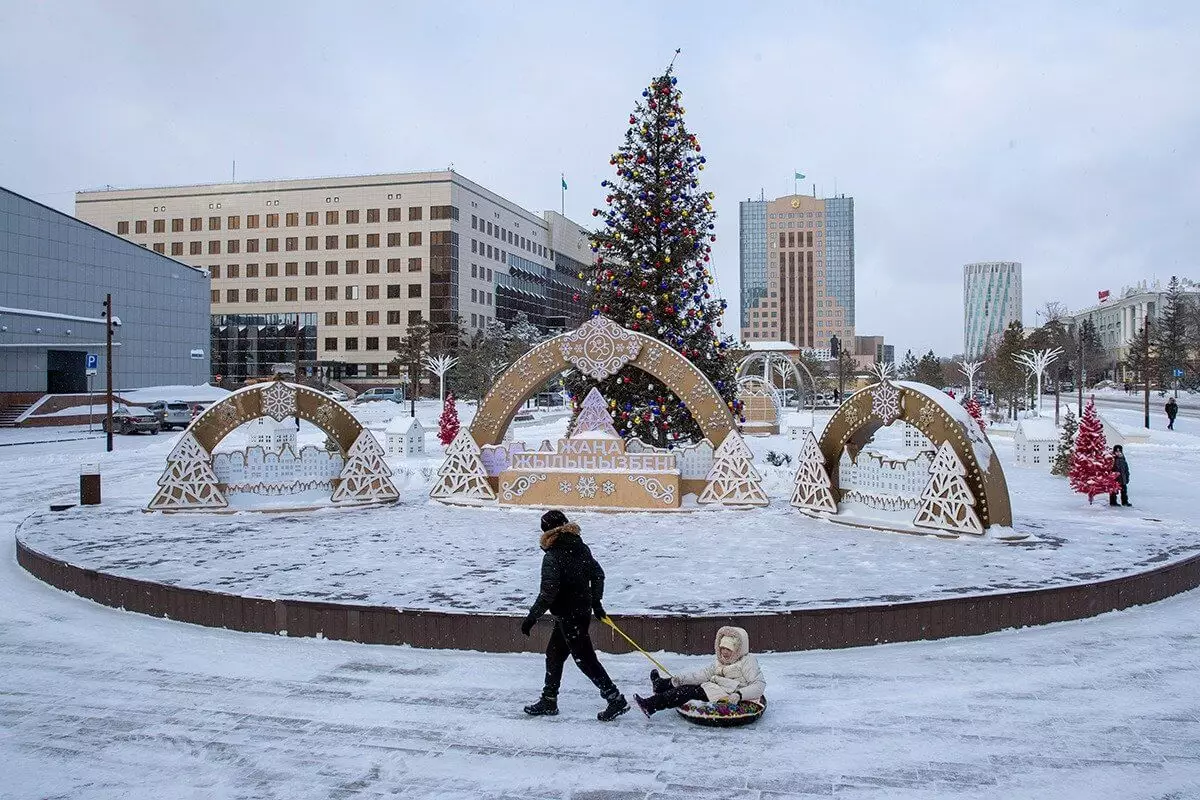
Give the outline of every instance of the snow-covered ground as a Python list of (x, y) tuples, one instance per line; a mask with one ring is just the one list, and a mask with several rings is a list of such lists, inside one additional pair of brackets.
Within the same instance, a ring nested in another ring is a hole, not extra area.
[[(1200, 788), (1200, 592), (1089, 620), (962, 639), (761, 657), (771, 701), (766, 717), (752, 728), (721, 732), (698, 728), (668, 714), (648, 720), (632, 713), (607, 726), (594, 721), (601, 702), (586, 681), (568, 666), (560, 717), (530, 720), (518, 710), (539, 690), (542, 667), (538, 656), (461, 653), (295, 639), (206, 629), (105, 608), (39, 584), (15, 565), (12, 538), (20, 519), (55, 500), (76, 495), (80, 462), (100, 462), (107, 508), (144, 504), (175, 435), (116, 437), (116, 452), (105, 455), (102, 438), (0, 448), (0, 798), (288, 798), (364, 797), (465, 798), (890, 798), (1195, 798)], [(1028, 557), (1029, 579), (1056, 554), (1085, 570), (1087, 546), (1100, 567), (1125, 557), (1119, 525), (1132, 525), (1131, 538), (1187, 548), (1200, 539), (1191, 531), (1200, 437), (1154, 429), (1149, 442), (1127, 448), (1133, 474), (1133, 510), (1093, 506), (1041, 475), (1009, 465), (1012, 445), (1000, 439), (1018, 522), (1044, 542), (1066, 536), (1059, 548), (938, 540), (823, 525), (794, 529), (785, 505), (788, 468), (771, 471), (761, 461), (766, 449), (795, 452), (787, 439), (751, 440), (775, 505), (768, 511), (655, 515), (588, 515), (584, 527), (608, 566), (614, 612), (629, 592), (621, 548), (665, 533), (645, 526), (679, 524), (668, 536), (708, 544), (767, 536), (761, 563), (795, 561), (787, 591), (811, 581), (808, 554), (822, 539), (837, 543), (821, 556), (841, 568), (847, 587), (861, 586), (858, 572), (883, 574), (903, 549), (919, 549), (925, 559), (973, 559), (983, 579), (993, 560)], [(425, 503), (411, 503), (365, 534), (393, 542), (395, 562), (412, 542), (443, 543), (446, 557), (477, 545), (467, 530), (431, 528)], [(491, 543), (496, 520), (531, 559), (515, 584), (529, 601), (536, 575), (532, 512), (493, 512), (474, 532)], [(694, 582), (733, 602), (742, 565), (714, 558)], [(626, 693), (644, 690), (649, 663), (635, 654), (602, 658)], [(354, 514), (320, 513), (316, 537), (353, 526)], [(705, 659), (658, 654), (672, 669), (699, 666)], [(529, 425), (521, 435), (535, 441), (562, 422)], [(273, 517), (249, 514), (222, 518), (232, 527)], [(371, 428), (387, 424), (382, 411), (362, 412)], [(436, 407), (421, 405), (421, 422), (436, 423)], [(0, 430), (0, 445), (19, 434)], [(1085, 548), (1085, 527), (1097, 532)], [(417, 497), (416, 477), (405, 498)]]

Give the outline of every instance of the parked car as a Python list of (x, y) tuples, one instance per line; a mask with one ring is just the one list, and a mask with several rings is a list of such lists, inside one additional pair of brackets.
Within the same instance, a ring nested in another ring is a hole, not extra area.
[[(140, 408), (133, 408), (123, 405), (118, 405), (113, 408), (112, 424), (114, 432), (126, 435), (135, 432), (149, 432), (156, 435), (160, 429), (160, 423), (158, 417), (148, 409)], [(102, 424), (103, 431), (108, 432), (108, 419), (106, 418)]]
[(160, 424), (161, 429), (168, 431), (175, 427), (182, 429), (187, 427), (193, 417), (192, 406), (183, 401), (165, 401), (159, 400), (148, 405), (147, 410), (156, 416)]
[(348, 395), (344, 392), (334, 389), (323, 392), (329, 397), (339, 402), (347, 402), (349, 399)]
[(366, 390), (355, 397), (354, 403), (360, 403), (386, 400), (390, 400), (397, 403), (401, 403), (405, 401), (405, 392), (403, 388), (395, 387), (377, 387)]

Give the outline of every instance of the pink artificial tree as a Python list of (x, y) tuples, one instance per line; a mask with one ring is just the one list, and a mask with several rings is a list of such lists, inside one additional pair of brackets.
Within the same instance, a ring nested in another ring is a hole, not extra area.
[(443, 446), (449, 445), (455, 438), (459, 432), (460, 426), (453, 393), (449, 391), (445, 397), (443, 410), (439, 419), (438, 436), (439, 440)]
[(1093, 399), (1089, 399), (1079, 426), (1074, 453), (1068, 475), (1073, 490), (1087, 495), (1090, 504), (1096, 496), (1119, 491), (1120, 487), (1113, 466), (1113, 455), (1108, 448), (1101, 421), (1096, 412)]

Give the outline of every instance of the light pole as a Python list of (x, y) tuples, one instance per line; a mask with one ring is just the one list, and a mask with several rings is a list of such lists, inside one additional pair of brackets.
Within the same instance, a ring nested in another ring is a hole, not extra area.
[(106, 413), (106, 452), (113, 452), (113, 326), (114, 322), (112, 298), (111, 293), (107, 293), (104, 303), (104, 313), (106, 328), (106, 373), (107, 395), (106, 402), (107, 406)]
[(425, 367), (439, 377), (439, 399), (444, 402), (445, 396), (444, 380), (446, 375), (457, 363), (458, 359), (448, 355), (439, 355), (437, 356), (426, 356), (423, 361)]
[(1031, 377), (1036, 378), (1036, 394), (1034, 404), (1034, 416), (1040, 416), (1042, 385), (1042, 375), (1049, 365), (1055, 361), (1062, 352), (1061, 348), (1056, 347), (1042, 350), (1027, 350), (1017, 354), (1012, 358), (1028, 370)]

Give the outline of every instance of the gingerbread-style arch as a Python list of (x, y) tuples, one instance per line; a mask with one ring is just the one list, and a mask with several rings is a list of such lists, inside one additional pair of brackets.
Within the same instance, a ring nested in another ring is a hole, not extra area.
[(681, 399), (706, 436), (717, 448), (734, 428), (734, 419), (725, 402), (704, 374), (671, 347), (647, 335), (625, 329), (604, 316), (595, 316), (574, 331), (557, 336), (537, 345), (506, 369), (484, 398), (469, 431), (479, 446), (499, 444), (518, 409), (551, 377), (575, 367), (594, 380), (602, 380), (628, 364), (636, 367), (656, 378)]
[(244, 423), (266, 417), (281, 421), (293, 416), (311, 422), (337, 444), (345, 461), (341, 475), (334, 481), (333, 502), (374, 502), (395, 500), (398, 496), (378, 442), (342, 405), (315, 389), (277, 379), (237, 390), (211, 406), (191, 422), (168, 457), (167, 466), (158, 482), (160, 488), (148, 505), (149, 510), (175, 511), (225, 508), (228, 503), (221, 485), (211, 467), (213, 450), (229, 433)]
[(965, 478), (976, 501), (976, 509), (983, 527), (1012, 525), (1012, 513), (1006, 481), (1000, 462), (986, 436), (966, 412), (952, 400), (945, 402), (935, 394), (936, 390), (922, 384), (884, 380), (850, 396), (837, 410), (823, 431), (819, 445), (835, 499), (841, 497), (838, 481), (838, 466), (843, 448), (848, 448), (854, 458), (879, 428), (902, 420), (920, 430), (937, 447), (949, 443), (966, 471)]

